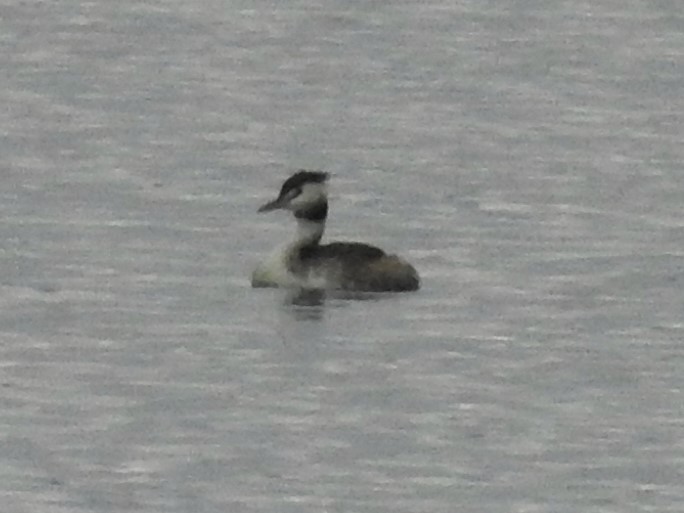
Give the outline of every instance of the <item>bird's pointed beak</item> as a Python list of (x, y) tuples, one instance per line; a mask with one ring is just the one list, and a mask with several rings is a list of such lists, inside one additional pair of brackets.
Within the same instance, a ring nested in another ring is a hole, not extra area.
[(276, 199), (265, 204), (260, 207), (257, 211), (258, 212), (260, 213), (272, 211), (278, 209), (283, 208), (283, 202), (281, 198), (276, 198)]

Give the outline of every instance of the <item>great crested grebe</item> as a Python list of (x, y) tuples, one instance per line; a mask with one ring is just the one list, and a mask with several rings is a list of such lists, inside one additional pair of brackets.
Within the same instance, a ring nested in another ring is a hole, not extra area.
[(291, 243), (275, 252), (255, 269), (252, 275), (252, 287), (296, 287), (316, 289), (337, 289), (351, 291), (384, 292), (418, 290), (420, 279), (414, 267), (395, 255), (389, 255), (379, 248), (367, 244), (352, 242), (335, 242), (328, 244), (319, 244), (325, 228), (328, 207), (326, 183), (329, 177), (326, 172), (300, 170), (285, 181), (277, 198), (259, 208), (258, 213), (280, 209), (292, 211), (298, 225), (296, 239)]

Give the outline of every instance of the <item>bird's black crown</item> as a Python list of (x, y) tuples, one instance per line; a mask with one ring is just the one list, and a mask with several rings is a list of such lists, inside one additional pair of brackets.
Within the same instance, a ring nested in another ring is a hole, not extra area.
[(327, 181), (329, 177), (328, 173), (320, 171), (311, 171), (299, 170), (284, 182), (280, 192), (280, 196), (283, 196), (293, 189), (300, 188), (307, 183), (323, 183)]

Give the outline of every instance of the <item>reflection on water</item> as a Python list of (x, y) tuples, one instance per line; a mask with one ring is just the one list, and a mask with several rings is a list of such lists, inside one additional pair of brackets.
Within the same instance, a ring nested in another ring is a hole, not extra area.
[(283, 303), (289, 312), (293, 315), (296, 320), (322, 320), (325, 310), (325, 291), (317, 289), (293, 289), (287, 291)]
[(380, 301), (393, 298), (406, 293), (381, 293), (335, 290), (297, 288), (286, 290), (283, 300), (283, 304), (294, 316), (298, 320), (318, 320), (322, 318), (327, 306), (337, 308), (350, 301)]
[(338, 290), (311, 289), (305, 288), (289, 289), (286, 294), (286, 303), (298, 306), (322, 306), (328, 300), (353, 301), (377, 301), (395, 297), (399, 294), (406, 294), (404, 293), (369, 292)]
[(326, 296), (325, 290), (318, 289), (296, 288), (287, 291), (285, 299), (286, 304), (290, 304), (294, 306), (311, 307), (321, 307), (324, 303)]

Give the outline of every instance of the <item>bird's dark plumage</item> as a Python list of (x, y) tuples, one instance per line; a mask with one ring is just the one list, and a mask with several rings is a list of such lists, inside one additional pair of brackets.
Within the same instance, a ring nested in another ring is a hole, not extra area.
[(303, 261), (319, 259), (341, 259), (353, 261), (366, 261), (378, 259), (386, 255), (384, 251), (379, 248), (367, 244), (350, 242), (335, 242), (322, 245), (317, 244), (303, 247), (300, 250), (300, 257)]
[(325, 183), (329, 177), (329, 173), (318, 171), (310, 171), (300, 170), (287, 179), (282, 185), (279, 197), (283, 197), (290, 191), (296, 188), (302, 187), (306, 183)]

